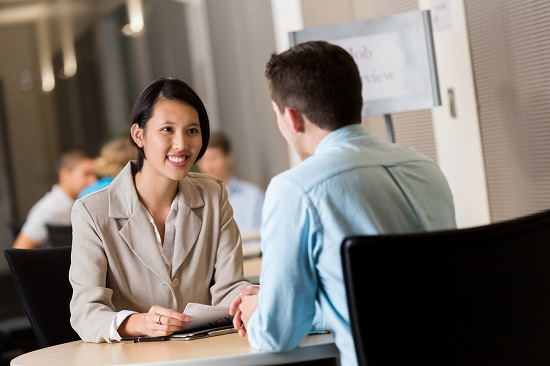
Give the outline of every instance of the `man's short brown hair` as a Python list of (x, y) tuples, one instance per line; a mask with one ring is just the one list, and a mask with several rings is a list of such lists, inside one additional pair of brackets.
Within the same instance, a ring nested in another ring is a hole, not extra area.
[(286, 108), (292, 108), (305, 115), (312, 123), (325, 130), (332, 131), (347, 125), (361, 123), (362, 97), (362, 83), (360, 74), (356, 63), (352, 56), (342, 47), (323, 41), (310, 41), (299, 44), (280, 54), (273, 53), (266, 65), (265, 75), (268, 80), (272, 99), (277, 105), (281, 113)]

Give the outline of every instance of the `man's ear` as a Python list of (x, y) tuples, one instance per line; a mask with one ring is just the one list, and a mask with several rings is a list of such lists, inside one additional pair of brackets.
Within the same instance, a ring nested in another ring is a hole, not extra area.
[(300, 112), (294, 109), (290, 108), (286, 108), (285, 113), (288, 119), (291, 123), (291, 125), (293, 129), (296, 133), (303, 133), (305, 130), (305, 119), (304, 115)]
[(133, 140), (138, 146), (138, 147), (142, 148), (143, 146), (142, 138), (143, 132), (142, 130), (137, 123), (134, 123), (131, 127), (131, 136)]

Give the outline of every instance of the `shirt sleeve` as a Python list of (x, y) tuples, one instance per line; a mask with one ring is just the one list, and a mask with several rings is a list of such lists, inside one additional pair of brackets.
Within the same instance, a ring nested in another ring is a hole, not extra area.
[(110, 340), (113, 341), (121, 341), (122, 337), (118, 334), (118, 329), (124, 320), (129, 316), (136, 313), (137, 312), (127, 310), (123, 310), (123, 311), (118, 312), (111, 325), (110, 332)]
[(250, 319), (247, 327), (248, 339), (252, 346), (265, 351), (274, 352), (286, 351), (296, 348), (304, 337), (311, 331), (316, 312), (316, 297), (318, 290), (318, 284), (314, 257), (320, 236), (316, 235), (320, 229), (314, 208), (307, 196), (298, 186), (283, 178), (278, 177), (273, 179), (268, 188), (264, 204), (262, 232), (262, 268), (260, 280), (259, 306)]
[(258, 228), (260, 228), (262, 224), (262, 214), (263, 206), (265, 198), (265, 194), (264, 191), (259, 188), (256, 190), (254, 202), (255, 206), (253, 210), (254, 214), (253, 221), (254, 219), (253, 226), (253, 227)]

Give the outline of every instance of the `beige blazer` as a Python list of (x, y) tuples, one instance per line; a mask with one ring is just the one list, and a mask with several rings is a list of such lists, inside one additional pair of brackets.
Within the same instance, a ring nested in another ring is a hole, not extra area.
[(132, 163), (128, 164), (109, 186), (76, 201), (72, 209), (73, 241), (69, 279), (73, 289), (70, 305), (72, 326), (85, 342), (110, 342), (110, 328), (118, 311), (127, 310), (145, 313), (155, 304), (168, 308), (183, 311), (188, 302), (228, 306), (238, 293), (237, 288), (251, 284), (244, 278), (241, 238), (222, 181), (203, 174), (191, 173), (179, 183), (178, 210), (174, 251), (172, 266), (168, 265), (156, 242), (154, 229), (147, 216), (145, 208), (141, 205), (133, 182)]

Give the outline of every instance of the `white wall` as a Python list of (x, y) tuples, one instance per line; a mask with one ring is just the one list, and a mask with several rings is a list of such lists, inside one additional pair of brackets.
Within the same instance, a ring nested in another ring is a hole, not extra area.
[[(447, 13), (450, 17), (450, 24), (446, 27), (438, 29), (434, 27), (433, 35), (442, 101), (442, 106), (432, 109), (434, 129), (439, 164), (447, 178), (454, 196), (458, 227), (468, 227), (481, 225), (490, 223), (490, 216), (483, 155), (469, 44), (463, 0), (419, 0), (419, 9), (431, 9), (432, 16), (437, 15), (439, 10), (430, 8), (436, 5), (447, 8)], [(450, 87), (454, 90), (456, 110), (456, 117), (451, 116), (447, 91)], [(445, 14), (441, 14), (440, 19), (444, 19)]]
[[(434, 43), (443, 105), (432, 109), (433, 125), (439, 164), (447, 178), (454, 196), (457, 222), (458, 227), (470, 227), (490, 223), (490, 217), (484, 163), (470, 54), (463, 0), (419, 0), (419, 9), (431, 9), (434, 5), (444, 6), (449, 11), (445, 14), (450, 15), (450, 25), (444, 28), (434, 30)], [(277, 47), (278, 51), (283, 51), (289, 47), (288, 32), (303, 29), (303, 22), (301, 0), (271, 0)], [(456, 117), (451, 117), (447, 92), (449, 88), (453, 89), (455, 98)], [(296, 154), (291, 154), (291, 164), (295, 165), (298, 161)]]
[[(303, 29), (303, 18), (301, 8), (301, 0), (271, 0), (276, 45), (276, 49), (279, 53), (289, 48), (289, 32), (296, 31)], [(291, 166), (297, 165), (300, 161), (299, 157), (288, 145), (289, 157)]]

